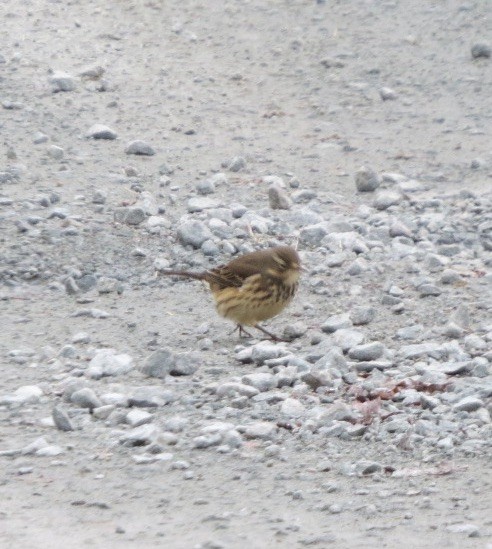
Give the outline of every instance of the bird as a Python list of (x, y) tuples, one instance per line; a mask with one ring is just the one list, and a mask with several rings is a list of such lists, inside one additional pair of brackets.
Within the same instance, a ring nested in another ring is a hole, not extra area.
[(243, 326), (254, 327), (274, 341), (284, 341), (258, 324), (277, 315), (292, 301), (297, 289), (301, 271), (300, 257), (295, 249), (289, 246), (280, 246), (247, 253), (234, 259), (228, 263), (202, 272), (194, 272), (182, 270), (171, 270), (159, 271), (163, 275), (173, 275), (207, 282), (214, 298), (217, 312), (223, 317), (235, 323), (240, 335), (252, 336)]

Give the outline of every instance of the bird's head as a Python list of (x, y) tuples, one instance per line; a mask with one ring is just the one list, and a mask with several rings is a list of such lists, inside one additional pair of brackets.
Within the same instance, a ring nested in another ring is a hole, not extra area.
[(301, 267), (300, 262), (300, 258), (297, 252), (293, 248), (286, 246), (275, 248), (272, 251), (272, 260), (273, 264), (269, 271), (271, 275), (282, 279), (286, 284), (293, 284), (297, 282), (300, 276)]

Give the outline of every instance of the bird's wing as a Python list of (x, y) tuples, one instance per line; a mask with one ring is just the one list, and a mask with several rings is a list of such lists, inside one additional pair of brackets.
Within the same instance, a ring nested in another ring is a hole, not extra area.
[(206, 280), (211, 284), (218, 287), (218, 289), (224, 289), (230, 287), (241, 287), (244, 281), (247, 276), (242, 277), (242, 273), (236, 273), (225, 267), (218, 267), (212, 270), (207, 271)]

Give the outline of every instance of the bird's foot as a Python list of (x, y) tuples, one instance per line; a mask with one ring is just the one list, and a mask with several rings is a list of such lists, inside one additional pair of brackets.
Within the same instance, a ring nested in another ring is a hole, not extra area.
[(238, 331), (239, 337), (254, 337), (246, 330), (245, 330), (243, 326), (239, 324), (237, 324), (235, 328), (229, 333), (232, 334), (237, 331)]
[(254, 327), (269, 337), (272, 341), (277, 342), (288, 342), (288, 340), (284, 339), (283, 339), (268, 331), (264, 328), (258, 324), (257, 323)]

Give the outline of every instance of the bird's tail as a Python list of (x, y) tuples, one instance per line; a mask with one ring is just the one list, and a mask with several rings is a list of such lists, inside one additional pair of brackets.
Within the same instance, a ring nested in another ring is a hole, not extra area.
[(173, 270), (169, 270), (167, 271), (159, 271), (160, 276), (161, 275), (168, 275), (185, 277), (194, 279), (199, 280), (206, 280), (207, 276), (207, 272), (195, 273), (197, 272), (183, 271)]

